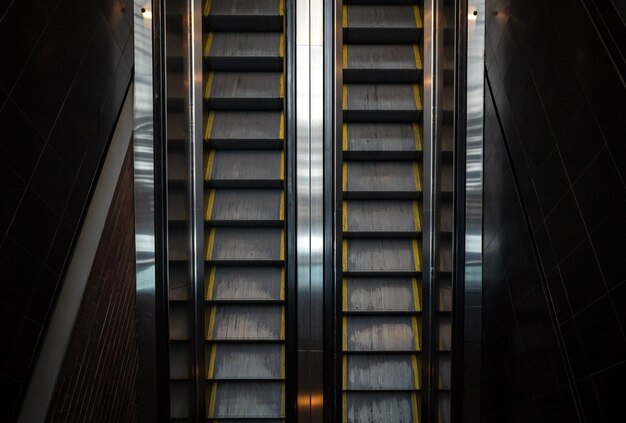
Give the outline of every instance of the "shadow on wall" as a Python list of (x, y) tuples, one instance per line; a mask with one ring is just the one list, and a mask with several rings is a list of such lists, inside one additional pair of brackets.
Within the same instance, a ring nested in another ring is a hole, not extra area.
[(482, 413), (485, 421), (614, 422), (623, 419), (626, 372), (626, 269), (623, 265), (626, 247), (626, 89), (581, 1), (488, 2), (486, 63), (489, 86), (486, 91), (484, 256), (483, 375)]

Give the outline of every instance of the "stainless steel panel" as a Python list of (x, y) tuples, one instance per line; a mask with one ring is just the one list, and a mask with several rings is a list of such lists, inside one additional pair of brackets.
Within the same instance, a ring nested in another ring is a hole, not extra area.
[(153, 74), (152, 17), (150, 4), (146, 5), (145, 0), (135, 0), (134, 5), (134, 37), (135, 59), (134, 109), (135, 117), (133, 143), (134, 157), (136, 274), (138, 326), (139, 367), (138, 374), (138, 388), (139, 422), (157, 422), (158, 399), (157, 388), (157, 368), (156, 349), (157, 337), (155, 321), (156, 294), (155, 209), (155, 170), (153, 96)]

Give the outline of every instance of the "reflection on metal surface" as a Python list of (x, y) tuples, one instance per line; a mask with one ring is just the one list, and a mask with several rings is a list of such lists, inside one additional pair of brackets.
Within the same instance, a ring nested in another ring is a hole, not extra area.
[(298, 422), (322, 421), (322, 371), (323, 327), (323, 182), (323, 121), (324, 80), (323, 75), (323, 0), (296, 0), (296, 186), (297, 207), (296, 214), (298, 340), (297, 344), (299, 373), (297, 393)]
[[(480, 298), (482, 291), (482, 241), (483, 161), (484, 99), (484, 52), (485, 30), (485, 0), (468, 0), (467, 48), (466, 145), (465, 240), (465, 308), (465, 327), (476, 327), (480, 331), (481, 321), (466, 321), (473, 316), (480, 316), (480, 313), (467, 313), (467, 307), (480, 307), (475, 298)], [(464, 399), (469, 398), (468, 391), (479, 389), (480, 383), (480, 337), (469, 339), (466, 333), (465, 343), (477, 343), (479, 347), (471, 349), (474, 354), (468, 354), (470, 349), (466, 348), (462, 364), (464, 368), (473, 369), (471, 381), (466, 381), (464, 388)], [(479, 402), (463, 401), (463, 414), (468, 416), (468, 422), (479, 422), (480, 411)]]
[(135, 63), (134, 106), (135, 119), (133, 140), (134, 144), (135, 216), (136, 250), (136, 271), (138, 330), (139, 364), (138, 382), (139, 386), (139, 422), (153, 422), (157, 420), (157, 378), (155, 309), (156, 303), (155, 291), (156, 285), (155, 202), (155, 181), (154, 166), (155, 162), (153, 101), (152, 18), (141, 12), (145, 5), (145, 0), (139, 0), (134, 2), (134, 33)]

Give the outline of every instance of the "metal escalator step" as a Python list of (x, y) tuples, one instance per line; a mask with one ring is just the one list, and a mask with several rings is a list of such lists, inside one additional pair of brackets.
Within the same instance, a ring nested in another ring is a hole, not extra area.
[(251, 32), (245, 33), (213, 32), (208, 35), (205, 45), (204, 54), (205, 59), (212, 70), (224, 71), (229, 70), (276, 71), (282, 70), (284, 47), (284, 39), (282, 33), (273, 33)]
[(380, 121), (403, 122), (413, 122), (419, 120), (422, 114), (422, 100), (419, 86), (414, 84), (343, 84), (343, 109), (344, 121), (350, 121), (373, 122)]
[(346, 123), (343, 127), (342, 135), (344, 159), (363, 159), (378, 160), (382, 159), (411, 160), (418, 158), (422, 151), (421, 129), (417, 124), (405, 123), (392, 124), (386, 123)]
[(279, 419), (284, 417), (284, 384), (280, 382), (248, 382), (223, 381), (215, 382), (207, 387), (208, 401), (208, 418), (218, 419), (223, 418), (227, 419), (236, 418), (244, 419), (267, 418), (274, 418)]
[(238, 31), (282, 31), (284, 10), (282, 0), (209, 0), (205, 3), (204, 10), (205, 20), (211, 29), (219, 31), (232, 31), (234, 27)]
[(272, 189), (213, 189), (206, 195), (207, 203), (205, 218), (214, 226), (281, 226), (284, 219), (284, 195), (282, 190)]
[(382, 236), (415, 237), (421, 232), (420, 217), (420, 209), (417, 201), (382, 201), (378, 200), (356, 201), (343, 201), (342, 215), (342, 229), (347, 237)]
[(207, 340), (216, 341), (282, 341), (284, 337), (284, 308), (279, 305), (227, 305), (221, 304), (211, 307), (207, 323)]
[[(213, 344), (207, 361), (208, 365), (208, 378), (216, 380), (235, 379), (257, 379), (280, 380), (284, 378), (284, 346), (279, 344)], [(213, 374), (210, 374), (212, 369)]]
[(421, 171), (417, 162), (343, 162), (343, 187), (344, 197), (353, 199), (360, 198), (418, 198), (421, 194)]
[(280, 264), (284, 259), (284, 230), (277, 228), (220, 228), (211, 228), (207, 238), (206, 260), (223, 264), (256, 264)]
[(212, 150), (208, 156), (205, 171), (205, 178), (213, 187), (234, 188), (281, 188), (283, 184), (284, 155), (282, 151), (224, 150)]
[(284, 117), (283, 112), (219, 111), (209, 113), (206, 126), (205, 139), (211, 147), (220, 148), (282, 148), (284, 135)]
[(420, 254), (419, 242), (415, 239), (343, 239), (343, 272), (355, 275), (359, 274), (370, 275), (374, 275), (383, 273), (398, 274), (415, 274), (421, 272)]
[(282, 74), (275, 72), (212, 72), (207, 79), (204, 95), (205, 100), (212, 109), (231, 110), (280, 110), (283, 105), (284, 87)]
[(419, 389), (418, 363), (416, 354), (374, 354), (362, 355), (350, 355), (344, 356), (346, 377), (346, 383), (345, 390), (414, 390)]
[(351, 393), (344, 393), (344, 413), (346, 413), (347, 423), (378, 423), (383, 422), (406, 423), (415, 423), (419, 422), (418, 410), (419, 406), (417, 397), (415, 393), (407, 392), (372, 393), (360, 392), (353, 392)]
[(214, 301), (279, 301), (284, 299), (284, 270), (280, 267), (273, 267), (265, 266), (261, 267), (217, 266), (210, 269), (207, 276), (208, 280), (207, 287), (207, 300)]
[(419, 6), (401, 5), (348, 5), (343, 7), (343, 27), (344, 43), (418, 43), (421, 39), (423, 24)]
[(349, 352), (420, 351), (419, 321), (417, 317), (413, 316), (389, 316), (381, 315), (379, 316), (348, 316), (343, 318), (344, 326), (343, 350)]
[(363, 83), (392, 82), (396, 83), (401, 82), (407, 83), (418, 82), (422, 72), (422, 61), (418, 45), (343, 45), (343, 77), (344, 83), (362, 82)]
[(354, 277), (343, 279), (343, 312), (413, 312), (421, 310), (420, 287), (416, 278), (386, 277), (381, 277), (363, 278)]

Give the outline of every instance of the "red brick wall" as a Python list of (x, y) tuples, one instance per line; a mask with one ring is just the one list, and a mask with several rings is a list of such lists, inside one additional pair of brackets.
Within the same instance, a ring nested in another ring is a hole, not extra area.
[(137, 369), (138, 355), (136, 337), (135, 256), (134, 237), (133, 170), (132, 151), (129, 147), (111, 205), (72, 336), (47, 415), (47, 422), (135, 422), (137, 418)]

